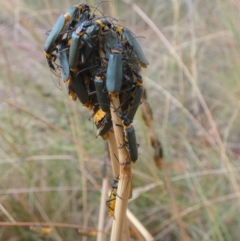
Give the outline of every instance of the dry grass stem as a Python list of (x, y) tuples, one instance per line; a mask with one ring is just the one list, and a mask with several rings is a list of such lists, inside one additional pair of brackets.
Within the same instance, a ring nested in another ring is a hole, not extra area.
[[(132, 225), (134, 226), (136, 230), (135, 230), (136, 232), (141, 234), (143, 238), (147, 241), (154, 241), (154, 238), (142, 224), (134, 215), (128, 208), (127, 211), (127, 216)], [(140, 239), (139, 237), (138, 239)]]
[[(104, 230), (104, 223), (106, 211), (106, 197), (108, 189), (108, 179), (106, 174), (105, 178), (104, 176), (102, 182), (101, 196), (99, 212), (98, 225), (98, 230)], [(106, 237), (103, 232), (98, 232), (97, 237), (97, 241), (102, 241), (106, 240)]]
[(125, 220), (126, 216), (126, 212), (129, 195), (131, 182), (131, 162), (129, 154), (126, 148), (125, 141), (123, 138), (124, 134), (123, 131), (122, 122), (118, 115), (116, 110), (119, 108), (120, 104), (118, 95), (110, 94), (111, 106), (111, 113), (115, 138), (118, 149), (118, 153), (120, 169), (116, 201), (114, 216), (112, 231), (111, 236), (111, 241), (121, 241), (123, 233)]
[(130, 228), (129, 221), (126, 215), (125, 219), (125, 223), (124, 221), (125, 226), (123, 231), (123, 235), (122, 238), (123, 236), (123, 241), (130, 241)]
[(190, 241), (190, 240), (186, 231), (186, 228), (184, 222), (180, 213), (179, 209), (173, 189), (171, 181), (169, 177), (168, 170), (167, 170), (165, 165), (164, 162), (162, 166), (163, 170), (164, 176), (166, 184), (166, 186), (171, 197), (172, 205), (173, 214), (177, 215), (176, 216), (176, 219), (179, 226), (180, 232), (183, 240), (186, 241)]
[(17, 223), (16, 222), (9, 212), (6, 210), (2, 204), (0, 204), (0, 209), (5, 216), (13, 223)]

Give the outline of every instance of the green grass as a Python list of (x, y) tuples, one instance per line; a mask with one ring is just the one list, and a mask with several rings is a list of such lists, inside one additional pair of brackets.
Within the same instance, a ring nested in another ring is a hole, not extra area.
[[(157, 240), (176, 240), (229, 241), (238, 240), (240, 220), (238, 213), (240, 202), (239, 188), (240, 132), (239, 126), (240, 90), (240, 81), (239, 34), (238, 29), (240, 4), (233, 0), (193, 1), (189, 0), (161, 1), (152, 1), (146, 5), (145, 1), (137, 0), (136, 4), (143, 10), (152, 21), (151, 26), (132, 8), (124, 2), (114, 0), (110, 9), (122, 23), (140, 36), (139, 41), (150, 62), (150, 66), (142, 71), (148, 95), (148, 100), (154, 111), (154, 125), (164, 147), (165, 167), (160, 170), (155, 168), (152, 158), (152, 149), (146, 128), (139, 112), (134, 123), (139, 143), (139, 161), (133, 165), (133, 187), (134, 197), (129, 204), (130, 209)], [(64, 223), (68, 228), (57, 228), (49, 237), (42, 237), (29, 231), (28, 227), (14, 227), (8, 226), (0, 228), (0, 240), (81, 240), (81, 235), (66, 225), (77, 224), (97, 228), (102, 175), (100, 171), (106, 155), (104, 140), (96, 137), (96, 130), (92, 122), (88, 120), (92, 114), (78, 102), (71, 102), (60, 84), (60, 79), (50, 74), (43, 52), (46, 31), (50, 30), (60, 14), (79, 1), (20, 1), (1, 1), (0, 30), (0, 114), (0, 222), (47, 222)], [(154, 23), (169, 42), (169, 47), (153, 30)], [(180, 58), (181, 64), (170, 51), (172, 49)], [(153, 187), (146, 189), (149, 185), (156, 183)], [(88, 191), (84, 201), (84, 190)], [(109, 170), (109, 178), (111, 183), (112, 176)], [(192, 80), (185, 74), (187, 70)], [(86, 240), (96, 240), (95, 236)], [(106, 217), (106, 224), (111, 220)]]

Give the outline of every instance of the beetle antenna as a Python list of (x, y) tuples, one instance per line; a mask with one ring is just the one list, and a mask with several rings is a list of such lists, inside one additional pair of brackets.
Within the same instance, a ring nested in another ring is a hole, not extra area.
[(130, 39), (139, 38), (144, 38), (145, 40), (145, 37), (143, 36), (137, 36), (129, 29), (128, 30), (134, 35), (136, 36), (132, 38)]
[(107, 19), (105, 20), (111, 19), (111, 23), (113, 26), (113, 21), (119, 22), (117, 21), (119, 20), (111, 16), (108, 16), (104, 15), (104, 14), (99, 8), (98, 10), (98, 6), (102, 3), (107, 2), (113, 2), (111, 1), (102, 1), (98, 3), (93, 12), (92, 16), (94, 16), (95, 11), (97, 10), (101, 13), (102, 17), (99, 17), (95, 18), (95, 20), (100, 19), (103, 17), (103, 18)]
[(49, 30), (44, 34), (48, 36), (52, 30)]
[(102, 11), (101, 11), (98, 9), (99, 5), (105, 2), (113, 2), (111, 1), (102, 1), (98, 3), (93, 12), (92, 14), (93, 16), (96, 10), (97, 10), (101, 13), (104, 18), (105, 16)]
[[(53, 70), (50, 70), (50, 73), (52, 81), (57, 88), (61, 90), (63, 89), (60, 87), (60, 76), (56, 74)], [(53, 77), (53, 75), (57, 76), (59, 81), (58, 82), (58, 86), (57, 84)]]
[(76, 74), (77, 77), (78, 75), (79, 74), (87, 70), (98, 66), (99, 65), (93, 65), (93, 66), (83, 69)]

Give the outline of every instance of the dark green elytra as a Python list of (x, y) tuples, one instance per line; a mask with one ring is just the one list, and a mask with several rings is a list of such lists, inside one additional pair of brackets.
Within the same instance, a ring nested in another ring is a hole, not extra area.
[(96, 91), (98, 102), (101, 109), (105, 112), (109, 112), (110, 110), (110, 100), (106, 90), (106, 82), (100, 78), (95, 78), (94, 80)]
[(59, 58), (61, 69), (61, 75), (64, 82), (67, 82), (68, 81), (70, 76), (70, 72), (68, 60), (67, 53), (67, 49), (64, 44), (61, 44), (59, 50)]
[(61, 33), (62, 32), (66, 29), (68, 29), (71, 24), (72, 24), (75, 19), (76, 22), (76, 16), (79, 16), (80, 13), (83, 13), (82, 17), (81, 15), (79, 21), (84, 21), (88, 19), (90, 17), (89, 16), (88, 12), (85, 13), (84, 11), (90, 11), (89, 6), (85, 4), (80, 4), (73, 7), (70, 7), (65, 15), (62, 14), (58, 19), (47, 38), (44, 45), (44, 49), (46, 53), (50, 53), (52, 49), (57, 43), (58, 42), (57, 40)]
[(75, 20), (76, 21), (75, 17), (76, 18), (79, 12), (78, 8), (76, 7), (70, 7), (67, 11), (67, 12), (70, 16), (69, 22), (67, 26), (66, 25), (67, 29), (71, 23), (72, 25), (72, 22)]
[(133, 120), (137, 110), (141, 102), (141, 100), (143, 92), (143, 88), (141, 87), (136, 87), (134, 92), (132, 102), (131, 100), (130, 105), (128, 111), (126, 115), (128, 119)]
[(130, 30), (126, 28), (123, 29), (123, 34), (126, 39), (127, 39), (128, 43), (132, 46), (134, 51), (137, 55), (137, 56), (140, 61), (142, 67), (148, 67), (146, 66), (150, 64), (149, 63), (140, 46), (136, 39), (136, 35), (135, 37)]
[(107, 58), (109, 58), (109, 50), (113, 48), (114, 46), (118, 44), (118, 37), (116, 33), (117, 32), (112, 31), (108, 31), (104, 36), (104, 51), (106, 55)]
[(138, 158), (138, 148), (136, 139), (135, 130), (133, 126), (129, 126), (125, 127), (124, 125), (125, 132), (125, 136), (127, 140), (128, 144), (129, 151), (132, 162), (136, 162)]
[(81, 41), (83, 42), (83, 46), (81, 48), (80, 54), (80, 58), (79, 60), (83, 63), (85, 63), (88, 59), (91, 54), (93, 50), (93, 46), (89, 43), (91, 42), (85, 41)]
[(64, 27), (65, 21), (65, 16), (63, 15), (61, 15), (58, 19), (51, 31), (46, 40), (44, 46), (44, 50), (48, 53), (50, 52), (54, 45), (56, 41)]
[(112, 48), (118, 44), (118, 37), (116, 32), (112, 31), (108, 31), (105, 35), (105, 42), (108, 48), (112, 49)]
[(95, 41), (95, 40), (99, 35), (101, 29), (99, 25), (97, 24), (93, 24), (93, 25), (88, 27), (86, 31), (86, 37), (88, 37), (87, 39), (92, 42), (91, 43), (92, 45)]
[(108, 91), (111, 92), (119, 92), (121, 88), (122, 84), (122, 54), (109, 53), (109, 57), (107, 70), (106, 81), (106, 86)]
[(70, 85), (76, 94), (78, 98), (83, 105), (88, 103), (89, 101), (89, 97), (85, 86), (83, 77), (79, 74), (71, 72), (72, 76), (72, 81)]
[(69, 50), (69, 67), (72, 69), (76, 68), (78, 63), (79, 55), (79, 49), (81, 45), (81, 37), (76, 34), (75, 31), (72, 33), (71, 44)]
[(100, 28), (97, 24), (91, 25), (93, 26), (88, 27), (83, 37), (83, 46), (81, 50), (83, 57), (84, 61), (86, 61), (92, 52), (94, 47), (95, 47), (97, 38), (98, 38), (99, 34), (101, 29)]

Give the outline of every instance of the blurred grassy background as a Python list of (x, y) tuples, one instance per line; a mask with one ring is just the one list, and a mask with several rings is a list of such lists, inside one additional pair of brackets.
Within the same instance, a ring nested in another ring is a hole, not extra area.
[[(129, 204), (130, 209), (157, 240), (162, 241), (174, 240), (234, 241), (239, 239), (240, 182), (239, 178), (240, 164), (240, 136), (239, 119), (240, 97), (240, 48), (239, 21), (240, 0), (171, 0), (136, 1), (132, 6), (123, 1), (112, 0), (99, 6), (105, 13), (119, 19), (119, 23), (129, 28), (140, 37), (139, 41), (150, 62), (150, 66), (142, 71), (148, 95), (148, 99), (154, 111), (155, 127), (164, 147), (165, 163), (161, 170), (156, 169), (152, 157), (152, 150), (144, 124), (139, 111), (134, 122), (139, 144), (139, 160), (133, 167), (133, 179), (134, 197)], [(59, 78), (50, 74), (43, 51), (43, 45), (46, 38), (45, 33), (50, 30), (60, 14), (66, 12), (67, 8), (80, 2), (73, 0), (43, 0), (39, 1), (21, 0), (0, 1), (0, 144), (0, 222), (53, 222), (84, 225), (97, 228), (101, 181), (101, 167), (106, 155), (105, 144), (101, 138), (95, 138), (96, 129), (89, 119), (91, 113), (78, 102), (72, 102), (61, 87)], [(56, 228), (50, 236), (42, 237), (30, 232), (27, 227), (2, 227), (0, 229), (0, 240), (82, 240), (81, 236), (73, 228)], [(93, 6), (95, 0), (85, 2)], [(112, 220), (107, 218), (106, 225)], [(110, 182), (113, 178), (109, 172)]]

